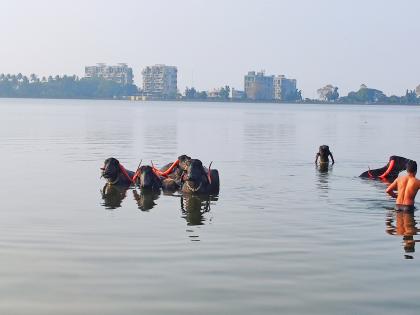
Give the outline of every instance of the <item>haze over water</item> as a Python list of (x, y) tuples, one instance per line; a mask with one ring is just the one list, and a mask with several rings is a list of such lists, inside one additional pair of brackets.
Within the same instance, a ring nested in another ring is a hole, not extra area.
[[(393, 201), (384, 195), (386, 184), (356, 177), (365, 170), (385, 165), (390, 155), (400, 155), (420, 161), (420, 106), (369, 106), (155, 102), (53, 100), (20, 100), (0, 99), (0, 137), (2, 180), (0, 222), (0, 313), (5, 314), (368, 314), (416, 314), (420, 303), (418, 299), (418, 256), (415, 243), (403, 239), (404, 229), (413, 232), (419, 215), (404, 217), (392, 211)], [(145, 206), (130, 188), (123, 199), (104, 200), (100, 191), (104, 185), (99, 169), (107, 157), (114, 156), (128, 169), (135, 169), (141, 159), (148, 164), (151, 159), (158, 167), (173, 160), (180, 154), (188, 154), (219, 170), (221, 182), (220, 196), (209, 200), (183, 199), (179, 196), (162, 195)], [(314, 163), (315, 152), (320, 144), (329, 144), (337, 163), (326, 173), (316, 170)]]

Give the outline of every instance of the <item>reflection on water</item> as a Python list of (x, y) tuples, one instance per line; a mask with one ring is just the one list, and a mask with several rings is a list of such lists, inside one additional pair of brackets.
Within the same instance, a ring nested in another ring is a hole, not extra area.
[(316, 165), (317, 177), (318, 178), (317, 187), (320, 191), (320, 196), (325, 198), (328, 194), (329, 184), (329, 178), (331, 171), (332, 173), (333, 166), (328, 163), (321, 163)]
[(101, 194), (103, 201), (102, 205), (107, 209), (111, 209), (112, 210), (121, 207), (122, 202), (125, 198), (126, 197), (128, 188), (126, 187), (122, 187), (114, 185), (111, 185), (107, 183), (103, 188), (101, 191)]
[(143, 211), (147, 211), (151, 209), (157, 205), (155, 202), (159, 197), (160, 196), (160, 192), (150, 191), (146, 191), (140, 190), (140, 192), (138, 192), (135, 188), (133, 191), (133, 197), (137, 204), (139, 209)]
[(317, 165), (317, 169), (320, 175), (321, 174), (325, 174), (332, 170), (332, 164), (330, 167), (329, 163), (321, 163)]
[(417, 235), (420, 230), (416, 226), (417, 223), (414, 217), (414, 211), (400, 211), (392, 210), (387, 213), (386, 222), (386, 232), (391, 235), (402, 236), (403, 246), (405, 253), (407, 253), (403, 256), (407, 259), (412, 259), (414, 258), (411, 254), (415, 252), (415, 243), (419, 241), (414, 239), (414, 236)]
[[(205, 214), (207, 214), (210, 212), (212, 203), (218, 200), (218, 196), (207, 195), (203, 195), (183, 194), (180, 198), (180, 205), (182, 216), (187, 222), (187, 226), (191, 226), (189, 227), (204, 225), (206, 221), (210, 222), (212, 220), (207, 218)], [(198, 230), (190, 228), (186, 230), (190, 234), (189, 236), (192, 241), (199, 241), (199, 235), (197, 234)]]
[(203, 225), (206, 220), (203, 215), (211, 210), (211, 201), (217, 201), (219, 197), (215, 196), (205, 195), (201, 195), (183, 194), (180, 199), (181, 208), (182, 216), (187, 220), (187, 225), (192, 226), (199, 225)]
[[(126, 198), (128, 190), (131, 190), (133, 194), (133, 198), (137, 204), (138, 209), (144, 211), (148, 211), (157, 206), (157, 201), (160, 197), (161, 192), (138, 190), (134, 188), (121, 187), (117, 185), (112, 185), (108, 183), (101, 189), (102, 205), (106, 209), (115, 209), (121, 207), (122, 201)], [(187, 225), (190, 226), (204, 225), (207, 220), (203, 214), (210, 212), (211, 207), (218, 199), (218, 195), (198, 195), (185, 193), (180, 195), (176, 194), (165, 194), (165, 198), (180, 198), (180, 208), (183, 218), (187, 221)]]

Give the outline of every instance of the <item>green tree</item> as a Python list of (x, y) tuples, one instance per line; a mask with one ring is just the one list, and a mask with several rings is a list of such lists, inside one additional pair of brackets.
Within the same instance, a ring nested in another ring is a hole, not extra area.
[(222, 99), (229, 99), (230, 95), (230, 88), (227, 84), (225, 87), (220, 88), (219, 97)]

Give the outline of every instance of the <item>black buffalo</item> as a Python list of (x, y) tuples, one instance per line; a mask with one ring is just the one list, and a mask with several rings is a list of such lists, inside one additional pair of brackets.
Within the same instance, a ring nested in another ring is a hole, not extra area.
[(117, 159), (111, 157), (104, 161), (104, 165), (101, 169), (102, 176), (107, 180), (109, 184), (114, 185), (125, 186), (129, 187), (133, 183), (132, 179), (135, 173), (131, 171), (124, 168)]
[(181, 180), (182, 176), (186, 171), (188, 164), (192, 158), (187, 155), (181, 155), (175, 162), (169, 163), (164, 166), (160, 169), (154, 168), (155, 173), (159, 175), (162, 179), (162, 187), (165, 192), (171, 193), (176, 191), (180, 189), (182, 185)]
[(203, 165), (201, 161), (197, 159), (192, 159), (187, 162), (187, 166), (181, 177), (181, 191), (186, 193), (205, 194), (218, 194), (220, 186), (218, 170), (214, 170), (206, 169)]
[(146, 166), (142, 166), (136, 171), (135, 178), (135, 184), (138, 185), (141, 190), (160, 191), (160, 190), (162, 186), (162, 181), (160, 177), (156, 174), (151, 166), (145, 165)]
[(366, 171), (359, 175), (359, 177), (365, 178), (378, 179), (382, 179), (393, 180), (398, 177), (400, 172), (406, 170), (406, 164), (411, 160), (404, 157), (398, 156), (391, 156), (388, 163), (383, 167)]

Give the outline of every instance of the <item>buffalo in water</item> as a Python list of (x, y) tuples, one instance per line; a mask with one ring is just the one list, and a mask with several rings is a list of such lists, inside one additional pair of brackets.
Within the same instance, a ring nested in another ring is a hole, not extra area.
[(220, 186), (219, 179), (219, 175), (217, 170), (206, 169), (203, 165), (201, 161), (197, 159), (191, 159), (188, 164), (186, 170), (183, 175), (181, 179), (181, 191), (185, 193), (208, 194), (218, 194)]
[(105, 178), (109, 184), (113, 185), (129, 187), (133, 182), (133, 178), (136, 173), (125, 169), (116, 158), (111, 157), (104, 161), (104, 165), (101, 169), (101, 177)]
[(406, 170), (407, 163), (411, 160), (405, 157), (397, 156), (390, 156), (388, 163), (384, 166), (380, 168), (374, 169), (370, 169), (366, 171), (359, 175), (359, 177), (366, 178), (375, 179), (379, 179), (383, 180), (392, 181), (397, 178), (400, 172)]
[(134, 181), (137, 186), (143, 191), (147, 190), (150, 191), (160, 191), (160, 190), (162, 186), (162, 181), (160, 177), (156, 174), (151, 166), (146, 165), (138, 168), (135, 175)]
[(209, 168), (205, 168), (200, 160), (192, 158), (186, 155), (181, 155), (174, 163), (168, 164), (159, 170), (160, 169), (154, 169), (156, 173), (165, 178), (162, 183), (164, 190), (180, 190), (185, 193), (204, 194), (218, 194), (220, 186), (220, 183), (218, 171), (210, 169), (211, 163)]
[(175, 162), (167, 164), (160, 169), (154, 168), (155, 173), (162, 177), (162, 187), (164, 191), (169, 192), (174, 192), (180, 189), (181, 185), (182, 187), (181, 180), (183, 175), (186, 171), (189, 163), (192, 158), (186, 155), (181, 155)]
[(105, 160), (104, 165), (101, 169), (102, 175), (108, 182), (108, 184), (129, 187), (132, 185), (137, 185), (143, 190), (150, 190), (157, 191), (161, 189), (174, 191), (179, 190), (190, 193), (217, 194), (220, 186), (218, 170), (211, 169), (211, 162), (209, 167), (205, 168), (200, 160), (192, 158), (186, 155), (182, 155), (174, 162), (166, 165), (159, 170), (153, 166), (139, 166), (135, 172), (125, 169), (117, 159), (111, 157)]
[(116, 159), (111, 157), (105, 160), (104, 165), (101, 169), (101, 177), (103, 177), (107, 180), (108, 184), (116, 186), (129, 187), (132, 185), (137, 185), (140, 189), (145, 190), (159, 191), (162, 186), (162, 181), (159, 175), (156, 174), (151, 166), (139, 166), (135, 172), (125, 169), (120, 162)]

